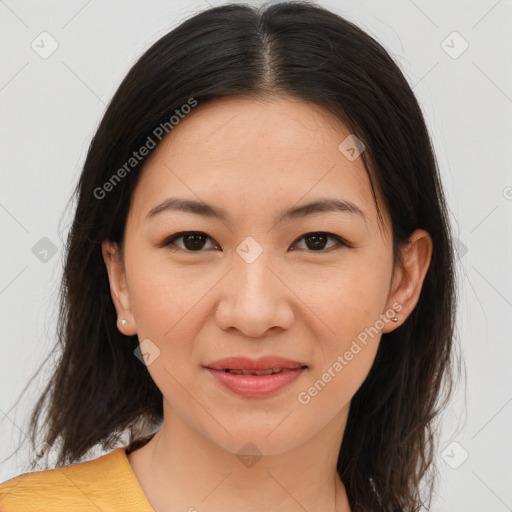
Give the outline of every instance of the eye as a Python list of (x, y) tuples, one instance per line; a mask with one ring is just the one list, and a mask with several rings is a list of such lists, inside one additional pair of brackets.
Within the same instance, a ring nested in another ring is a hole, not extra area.
[[(162, 247), (167, 247), (173, 245), (178, 248), (171, 250), (183, 250), (187, 252), (201, 252), (205, 247), (205, 242), (209, 240), (214, 242), (210, 248), (219, 248), (219, 245), (210, 237), (203, 232), (193, 231), (187, 231), (174, 234), (167, 238), (157, 246)], [(311, 232), (303, 235), (295, 241), (292, 245), (293, 246), (303, 239), (309, 252), (325, 252), (327, 239), (332, 239), (336, 243), (326, 248), (331, 249), (337, 246), (354, 247), (342, 238), (334, 234), (323, 232)], [(183, 246), (175, 245), (175, 240), (183, 240)]]
[[(158, 246), (163, 247), (173, 245), (175, 240), (183, 239), (184, 247), (177, 246), (179, 248), (174, 250), (184, 250), (188, 252), (201, 252), (201, 249), (204, 248), (205, 240), (212, 240), (209, 236), (202, 232), (189, 231), (175, 234), (167, 238)], [(219, 247), (217, 243), (214, 247)]]
[(293, 243), (295, 246), (299, 241), (304, 239), (307, 248), (308, 248), (315, 252), (328, 252), (323, 250), (325, 249), (326, 242), (329, 238), (335, 240), (335, 244), (331, 245), (328, 249), (338, 246), (352, 247), (353, 246), (339, 236), (330, 233), (322, 232), (312, 232), (303, 235)]

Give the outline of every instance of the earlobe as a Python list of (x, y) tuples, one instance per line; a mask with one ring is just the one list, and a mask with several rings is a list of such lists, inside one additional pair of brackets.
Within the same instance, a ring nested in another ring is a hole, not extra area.
[(425, 230), (419, 229), (412, 233), (408, 241), (401, 250), (401, 265), (396, 269), (389, 295), (387, 308), (396, 311), (397, 321), (388, 322), (385, 326), (382, 332), (391, 332), (403, 323), (414, 309), (418, 301), (424, 281), (426, 275), (430, 264), (433, 248), (431, 237)]
[(136, 329), (135, 320), (132, 313), (131, 303), (127, 285), (124, 267), (118, 244), (107, 239), (102, 242), (102, 253), (108, 276), (111, 295), (117, 314), (117, 326), (120, 332), (128, 336), (136, 334)]

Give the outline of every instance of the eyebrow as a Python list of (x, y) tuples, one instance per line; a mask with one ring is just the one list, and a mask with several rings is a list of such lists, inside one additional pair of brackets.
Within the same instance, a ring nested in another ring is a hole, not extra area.
[[(351, 202), (344, 200), (328, 198), (320, 198), (304, 205), (292, 207), (283, 211), (276, 220), (276, 223), (294, 220), (314, 214), (325, 212), (339, 212), (355, 214), (359, 216), (367, 223), (367, 219), (363, 212), (358, 206)], [(224, 222), (229, 220), (230, 216), (224, 208), (214, 206), (201, 201), (177, 198), (168, 198), (160, 204), (151, 209), (146, 215), (146, 219), (149, 220), (164, 211), (180, 211), (220, 220)]]

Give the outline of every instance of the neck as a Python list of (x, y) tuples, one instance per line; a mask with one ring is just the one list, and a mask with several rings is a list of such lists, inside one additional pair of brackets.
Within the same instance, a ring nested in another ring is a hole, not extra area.
[(155, 512), (164, 512), (168, 510), (203, 511), (223, 510), (227, 512), (240, 510), (293, 512), (302, 509), (311, 512), (350, 512), (346, 491), (336, 469), (337, 460), (348, 411), (342, 411), (323, 429), (311, 438), (291, 450), (278, 454), (262, 455), (255, 446), (249, 443), (237, 453), (224, 449), (208, 437), (189, 426), (172, 407), (164, 403), (164, 419), (163, 426), (146, 445), (128, 455), (129, 461), (140, 484)]

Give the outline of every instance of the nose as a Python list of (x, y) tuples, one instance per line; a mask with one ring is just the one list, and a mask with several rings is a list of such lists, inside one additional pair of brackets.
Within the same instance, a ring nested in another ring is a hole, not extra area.
[(272, 264), (263, 252), (255, 261), (249, 262), (236, 254), (234, 258), (234, 266), (223, 281), (220, 291), (221, 295), (217, 306), (215, 315), (217, 324), (222, 330), (235, 330), (247, 337), (255, 338), (262, 337), (269, 331), (279, 329), (289, 329), (294, 321), (293, 298), (293, 293), (286, 283), (285, 276), (280, 275), (278, 269), (272, 268)]

